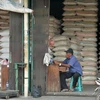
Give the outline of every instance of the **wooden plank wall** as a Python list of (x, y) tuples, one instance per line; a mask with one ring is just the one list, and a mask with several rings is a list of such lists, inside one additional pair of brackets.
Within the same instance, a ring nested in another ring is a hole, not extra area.
[(42, 93), (44, 94), (46, 91), (46, 66), (43, 65), (43, 59), (44, 55), (47, 51), (47, 46), (46, 41), (48, 38), (48, 17), (49, 17), (48, 13), (49, 9), (48, 11), (49, 7), (49, 0), (31, 0), (32, 8), (33, 9), (34, 9), (35, 22), (34, 29), (33, 34), (32, 32), (34, 44), (32, 56), (33, 61), (34, 65), (33, 81), (34, 85), (38, 86), (39, 84), (42, 88)]
[[(15, 13), (11, 12), (10, 15), (10, 52), (11, 56), (10, 54), (11, 58), (11, 61), (9, 69), (9, 81), (10, 79), (9, 86), (10, 84), (10, 89), (15, 89), (15, 74), (14, 63), (19, 63), (23, 62), (23, 58), (22, 60), (23, 56), (23, 51), (22, 36), (22, 24), (23, 14)], [(21, 76), (19, 73), (19, 78)], [(21, 84), (20, 82), (19, 86)]]

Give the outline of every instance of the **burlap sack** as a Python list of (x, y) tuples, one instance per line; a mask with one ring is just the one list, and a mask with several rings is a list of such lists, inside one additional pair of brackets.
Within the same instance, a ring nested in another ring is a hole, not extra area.
[(87, 76), (96, 76), (97, 74), (97, 72), (96, 71), (92, 71), (88, 70), (90, 71), (86, 70), (88, 71), (83, 71), (83, 75), (84, 77)]
[(85, 6), (76, 5), (72, 6), (74, 5), (70, 6), (72, 5), (68, 6), (68, 5), (64, 7), (63, 10), (68, 11), (78, 11), (82, 10), (80, 11), (84, 10)]
[(83, 21), (83, 17), (81, 16), (65, 16), (64, 18), (63, 16), (63, 21)]
[(72, 43), (79, 44), (80, 42), (80, 41), (77, 37), (73, 37), (70, 39), (71, 45)]
[(96, 76), (84, 76), (83, 78), (82, 76), (82, 81), (95, 81), (96, 80)]
[(79, 45), (78, 45), (74, 43), (73, 42), (70, 46), (70, 48), (77, 50), (80, 50)]
[(82, 21), (87, 22), (93, 22), (97, 23), (98, 21), (98, 19), (96, 18), (82, 18)]
[(90, 61), (97, 62), (97, 58), (95, 57), (85, 57), (84, 56), (83, 61)]
[(89, 28), (86, 27), (82, 29), (82, 32), (95, 32), (96, 33), (97, 32), (97, 28), (91, 28), (91, 30), (89, 26)]
[(65, 5), (76, 5), (77, 3), (76, 4), (75, 0), (66, 0), (62, 3)]
[(83, 66), (82, 69), (84, 71), (97, 71), (97, 68), (93, 66)]
[(96, 47), (97, 47), (97, 43), (95, 42), (87, 41), (89, 42), (85, 41), (83, 41), (79, 43), (81, 44), (79, 45), (83, 46)]
[(63, 36), (67, 36), (70, 37), (68, 36), (75, 37), (76, 34), (72, 31), (66, 31), (62, 33)]
[(57, 24), (53, 22), (49, 22), (49, 27), (53, 27), (58, 29), (59, 27), (60, 29), (60, 25)]
[(60, 61), (62, 62), (63, 61), (67, 58), (65, 57), (57, 57), (53, 58), (53, 60)]
[(84, 10), (87, 11), (93, 11), (97, 12), (98, 10), (97, 6), (85, 6)]
[(64, 41), (62, 40), (66, 41), (69, 41), (69, 38), (65, 36), (60, 35), (56, 35), (53, 37), (54, 41)]
[(95, 47), (83, 47), (82, 51), (89, 51), (92, 52), (90, 51), (96, 52), (97, 50), (97, 48)]
[(50, 22), (55, 22), (56, 24), (60, 24), (60, 21), (55, 18), (54, 16), (50, 16), (49, 21)]
[(87, 85), (95, 85), (96, 84), (94, 80), (92, 81), (86, 81), (82, 80), (82, 84)]
[(93, 0), (89, 1), (91, 0), (83, 0), (85, 1), (81, 0), (77, 0), (77, 4), (79, 5), (90, 6), (97, 6), (98, 5), (97, 1)]
[(69, 27), (73, 27), (77, 26), (79, 27), (83, 27), (83, 28), (85, 27), (89, 28), (87, 27), (92, 28), (97, 28), (97, 24), (93, 22), (94, 23), (90, 22), (64, 22), (63, 21), (62, 26)]
[(67, 41), (58, 41), (54, 43), (54, 47), (61, 46), (69, 46), (69, 42)]
[(68, 50), (69, 47), (67, 46), (58, 46), (54, 48), (53, 47), (53, 51), (56, 51), (54, 52), (59, 51), (64, 51)]
[(95, 52), (86, 51), (82, 51), (81, 54), (81, 56), (88, 57), (97, 57), (97, 53)]
[(74, 28), (72, 27), (69, 28), (65, 27), (62, 29), (65, 31), (82, 31), (82, 28), (78, 27), (75, 28), (74, 26)]
[(66, 52), (62, 51), (57, 51), (53, 53), (54, 56), (59, 57), (66, 57)]
[(91, 16), (89, 17), (93, 16), (91, 17), (96, 16), (97, 18), (97, 12), (93, 11), (76, 11), (76, 15), (81, 16)]
[(90, 37), (88, 38), (92, 37), (96, 37), (98, 35), (96, 33), (91, 31), (92, 32), (75, 32), (76, 35), (80, 37)]
[(80, 61), (81, 65), (84, 66), (97, 66), (97, 63), (95, 62), (87, 61), (83, 61), (85, 62)]
[(86, 38), (86, 37), (81, 40), (83, 41), (85, 41), (90, 42), (88, 41), (92, 42), (96, 42), (97, 40), (97, 38), (96, 37), (88, 38)]
[(66, 11), (61, 15), (64, 16), (75, 16), (76, 15), (75, 11)]

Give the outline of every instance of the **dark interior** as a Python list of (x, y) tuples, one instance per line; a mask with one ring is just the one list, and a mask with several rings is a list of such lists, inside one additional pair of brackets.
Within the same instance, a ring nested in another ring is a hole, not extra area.
[(64, 5), (63, 4), (64, 0), (50, 0), (50, 15), (55, 17), (56, 18), (60, 20), (62, 19), (62, 15), (64, 11), (63, 10)]
[[(64, 22), (62, 20), (63, 16), (62, 15), (64, 12), (63, 8), (64, 6), (63, 2), (65, 1), (63, 0), (50, 0), (50, 16), (54, 16), (54, 17), (62, 22)], [(62, 34), (63, 32), (62, 27), (64, 26), (61, 26), (60, 29), (61, 32), (59, 33)]]

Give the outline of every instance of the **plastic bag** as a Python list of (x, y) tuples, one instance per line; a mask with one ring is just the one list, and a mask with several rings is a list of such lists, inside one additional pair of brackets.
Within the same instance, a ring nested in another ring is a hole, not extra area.
[(18, 4), (18, 0), (0, 0), (0, 9), (5, 10), (12, 11), (13, 12), (26, 13), (32, 13), (34, 11), (31, 9), (23, 7), (23, 4), (19, 2)]
[(41, 86), (37, 86), (37, 88), (34, 84), (33, 86), (33, 91), (32, 96), (35, 98), (41, 97), (42, 93), (41, 95), (41, 89), (42, 91)]
[(43, 60), (43, 64), (46, 64), (46, 66), (49, 66), (50, 61), (52, 57), (51, 56), (49, 53), (45, 53)]

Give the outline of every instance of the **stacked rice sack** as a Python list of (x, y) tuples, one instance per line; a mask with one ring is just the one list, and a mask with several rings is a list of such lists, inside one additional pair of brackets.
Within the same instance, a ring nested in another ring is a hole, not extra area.
[(60, 20), (56, 19), (55, 17), (51, 16), (49, 20), (49, 50), (48, 50), (51, 55), (52, 55), (53, 59), (53, 60), (60, 61), (64, 61), (66, 59), (66, 55), (65, 51), (70, 47), (70, 42), (69, 37), (64, 36), (60, 35), (61, 33), (60, 28), (61, 30), (61, 24)]
[[(95, 36), (94, 38), (85, 38), (81, 41), (80, 45), (84, 46), (83, 47), (82, 52), (81, 50), (81, 55), (83, 58), (81, 64), (83, 67), (83, 80), (84, 84), (95, 84), (96, 77), (97, 71), (97, 50), (96, 45), (97, 47), (96, 40)], [(93, 41), (94, 39), (95, 41)]]
[(80, 62), (82, 58), (81, 55), (80, 51), (82, 48), (80, 45), (80, 39), (76, 37), (72, 37), (71, 39), (70, 37), (70, 46), (69, 47), (73, 49), (74, 53), (74, 54), (77, 58)]
[(52, 16), (50, 16), (49, 21), (49, 38), (51, 38), (56, 35), (59, 34), (60, 34), (60, 20), (59, 20)]
[(66, 52), (64, 51), (68, 50), (70, 43), (69, 42), (69, 38), (65, 36), (57, 35), (53, 37), (54, 43), (54, 48), (52, 49), (54, 58), (54, 60), (58, 61), (62, 61), (61, 62), (65, 60), (66, 58)]
[(1, 35), (0, 44), (0, 58), (5, 59), (9, 59), (9, 41), (10, 43), (9, 38), (9, 30), (4, 30), (0, 31), (0, 37)]
[(61, 24), (60, 26), (60, 20), (56, 19), (54, 16), (50, 16), (49, 21), (49, 32), (48, 36), (49, 34), (48, 41), (48, 52), (51, 56), (53, 59), (53, 53), (52, 49), (54, 48), (54, 41), (53, 37), (56, 35), (60, 34), (60, 28)]
[(4, 10), (0, 10), (0, 30), (4, 30), (9, 29), (9, 21), (10, 17), (9, 16), (9, 12)]
[[(67, 36), (72, 40), (73, 38), (75, 39), (76, 37), (76, 41), (78, 41), (77, 45), (75, 46), (78, 47), (77, 50), (77, 52), (80, 52), (79, 56), (81, 56), (81, 62), (80, 60), (83, 70), (83, 75), (82, 79), (83, 84), (95, 84), (96, 76), (97, 72), (97, 45), (96, 41), (97, 41), (96, 35), (97, 37), (96, 31), (97, 33), (97, 24), (96, 24), (98, 20), (97, 15), (98, 7), (97, 9), (97, 4), (98, 4), (96, 0), (65, 0), (64, 3), (65, 7), (64, 5), (63, 11), (64, 10), (63, 16), (63, 21), (64, 21), (62, 25), (63, 25), (63, 29), (64, 31), (62, 35)], [(76, 49), (71, 46), (74, 50), (75, 52), (75, 50)], [(72, 43), (71, 43), (72, 45), (74, 44)]]
[(9, 18), (9, 12), (8, 11), (0, 10), (0, 58), (3, 59), (9, 59), (9, 20), (10, 16)]
[(60, 26), (60, 20), (59, 20), (52, 16), (50, 16), (49, 21), (49, 32), (48, 36), (49, 34), (48, 41), (48, 52), (52, 54), (52, 51), (51, 50), (54, 46), (54, 42), (53, 37), (58, 34), (60, 34), (60, 28), (61, 24)]

